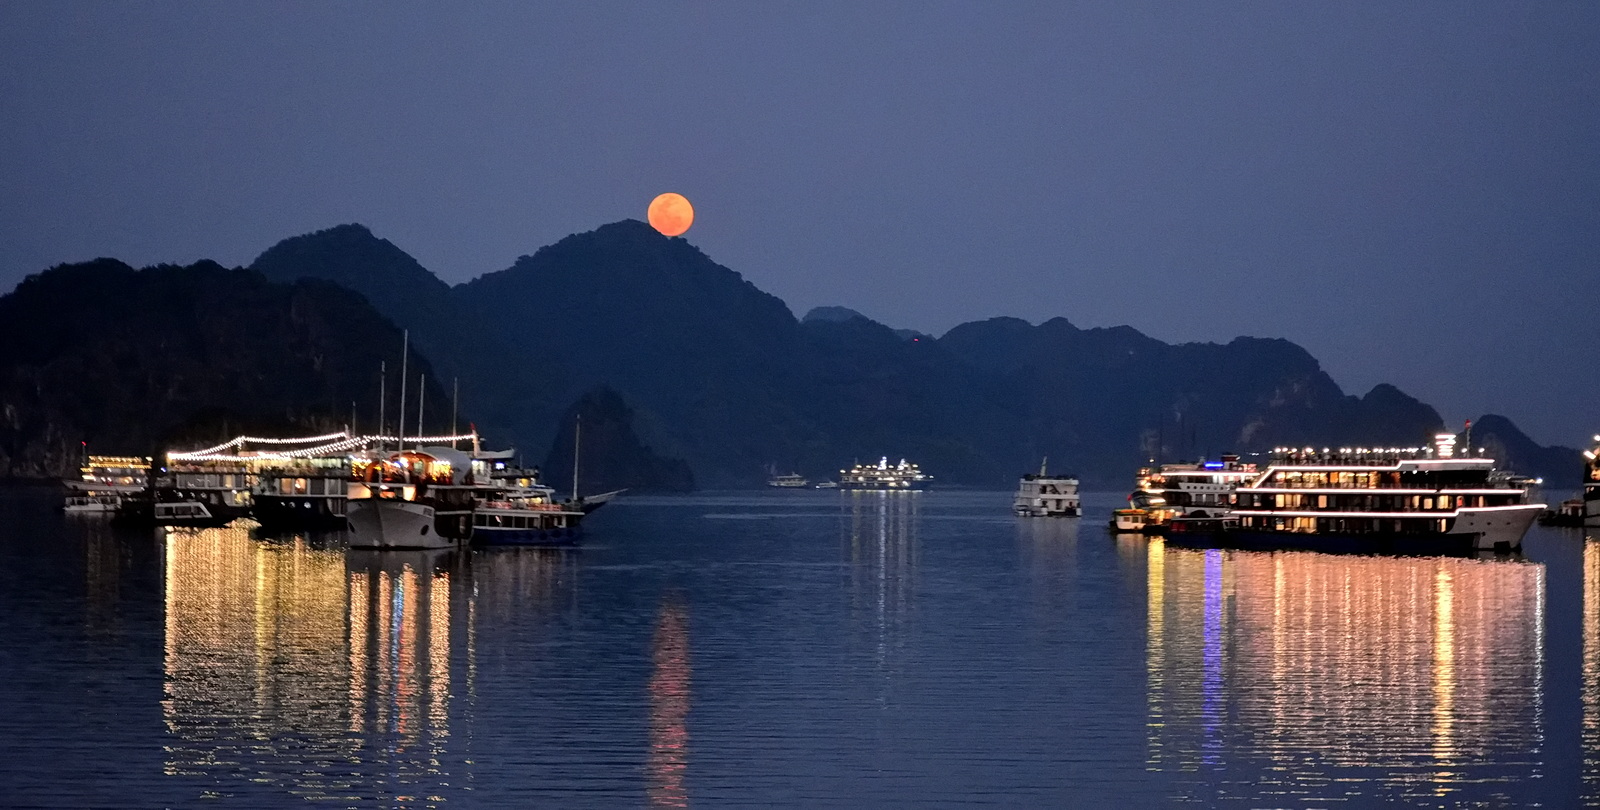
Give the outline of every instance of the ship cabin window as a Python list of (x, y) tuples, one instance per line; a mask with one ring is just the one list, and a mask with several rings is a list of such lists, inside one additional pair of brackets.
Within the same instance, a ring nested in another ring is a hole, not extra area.
[(1317, 507), (1320, 509), (1326, 509), (1328, 505), (1328, 495), (1322, 494), (1317, 496)]

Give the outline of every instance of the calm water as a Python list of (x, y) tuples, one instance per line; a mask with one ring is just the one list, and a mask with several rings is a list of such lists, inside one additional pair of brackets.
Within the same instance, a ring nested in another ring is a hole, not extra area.
[(1080, 521), (1011, 519), (1008, 493), (932, 492), (913, 495), (784, 492), (622, 500), (594, 516), (583, 549), (441, 553), (345, 552), (337, 535), (259, 539), (242, 529), (129, 534), (55, 513), (52, 494), (12, 489), (0, 497), (0, 806), (232, 805), (881, 806), (938, 804), (1301, 807), (1569, 806), (1600, 803), (1600, 547), (1574, 530), (1534, 529), (1522, 559), (1420, 559), (1190, 551), (1109, 535), (1102, 527), (1117, 496), (1088, 497), (1090, 516)]

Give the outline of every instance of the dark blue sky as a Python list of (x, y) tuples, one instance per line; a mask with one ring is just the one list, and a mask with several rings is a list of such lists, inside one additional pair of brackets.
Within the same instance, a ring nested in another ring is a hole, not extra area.
[(1449, 422), (1499, 411), (1543, 441), (1580, 445), (1600, 424), (1600, 4), (1368, 3), (824, 3), (338, 4), (10, 3), (0, 4), (0, 290), (53, 263), (110, 255), (138, 264), (208, 258), (240, 265), (280, 238), (344, 222), (362, 221), (453, 283), (496, 269), (569, 233), (634, 216), (661, 190), (683, 192), (698, 208), (690, 241), (802, 313), (814, 305), (845, 304), (893, 325), (939, 333), (960, 322), (1005, 314), (1036, 321), (1062, 315), (1082, 326), (1130, 325), (1169, 342), (1280, 335), (1304, 345), (1352, 393), (1387, 380), (1437, 406)]

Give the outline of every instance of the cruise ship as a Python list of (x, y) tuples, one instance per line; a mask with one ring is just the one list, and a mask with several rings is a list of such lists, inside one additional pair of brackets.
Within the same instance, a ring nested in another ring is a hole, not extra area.
[(1174, 519), (1216, 517), (1233, 506), (1233, 493), (1237, 488), (1257, 475), (1256, 464), (1243, 462), (1234, 454), (1224, 454), (1217, 460), (1170, 463), (1139, 469), (1134, 490), (1128, 497), (1129, 508), (1114, 510), (1111, 525), (1113, 531), (1164, 534)]
[(926, 489), (932, 480), (932, 476), (922, 473), (917, 465), (901, 459), (897, 465), (890, 465), (886, 456), (876, 464), (856, 464), (851, 469), (840, 470), (839, 489), (864, 490), (911, 491)]
[(1497, 470), (1494, 460), (1476, 455), (1457, 456), (1453, 434), (1439, 434), (1433, 447), (1409, 448), (1275, 449), (1270, 464), (1227, 495), (1228, 507), (1202, 516), (1195, 511), (1171, 521), (1168, 542), (1253, 548), (1283, 548), (1400, 553), (1457, 553), (1518, 548), (1528, 528), (1546, 507), (1541, 503), (1529, 503), (1530, 480)]
[(67, 491), (63, 506), (65, 512), (77, 514), (101, 514), (112, 513), (127, 499), (140, 496), (147, 491), (152, 459), (145, 457), (92, 455), (87, 457), (78, 478), (63, 481)]
[(1024, 474), (1019, 482), (1019, 488), (1014, 498), (1013, 510), (1016, 515), (1023, 517), (1077, 517), (1081, 515), (1081, 502), (1078, 491), (1079, 481), (1075, 476), (1067, 475), (1050, 476), (1047, 471), (1047, 459), (1041, 461), (1039, 472)]

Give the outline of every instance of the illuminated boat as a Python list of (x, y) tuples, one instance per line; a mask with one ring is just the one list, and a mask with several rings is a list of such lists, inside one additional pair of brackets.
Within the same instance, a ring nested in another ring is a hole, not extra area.
[(92, 455), (87, 457), (78, 478), (63, 480), (66, 491), (63, 507), (64, 511), (74, 514), (112, 514), (126, 499), (139, 497), (147, 491), (151, 459), (142, 457)]
[(846, 470), (841, 470), (838, 485), (840, 489), (861, 490), (911, 491), (925, 489), (932, 482), (932, 476), (922, 473), (917, 465), (901, 459), (898, 465), (890, 465), (884, 456), (877, 464), (857, 464)]
[(783, 474), (772, 473), (769, 478), (767, 485), (772, 488), (795, 489), (806, 489), (810, 484), (809, 480), (797, 473)]
[(1547, 508), (1528, 497), (1535, 482), (1497, 469), (1492, 458), (1456, 455), (1454, 435), (1439, 434), (1434, 447), (1324, 450), (1278, 448), (1269, 467), (1236, 488), (1229, 496), (1230, 508), (1218, 513), (1185, 516), (1192, 522), (1175, 519), (1168, 533), (1169, 542), (1253, 548), (1298, 548), (1318, 550), (1432, 554), (1516, 550), (1530, 525)]
[(535, 484), (505, 489), (477, 501), (472, 518), (472, 541), (476, 544), (492, 546), (543, 546), (576, 544), (581, 537), (581, 522), (586, 512), (580, 508), (556, 502), (553, 488)]
[(1013, 510), (1016, 515), (1023, 517), (1077, 517), (1081, 515), (1081, 502), (1078, 491), (1079, 482), (1076, 477), (1068, 475), (1049, 476), (1047, 472), (1047, 459), (1041, 461), (1039, 472), (1026, 474), (1020, 479), (1018, 491), (1014, 497)]
[(351, 548), (412, 549), (449, 548), (459, 546), (473, 535), (472, 517), (479, 499), (494, 496), (496, 488), (491, 475), (492, 465), (511, 457), (515, 451), (485, 452), (477, 449), (474, 435), (474, 449), (470, 452), (437, 445), (392, 452), (369, 452), (356, 457), (347, 497), (346, 516), (349, 528), (349, 543)]

